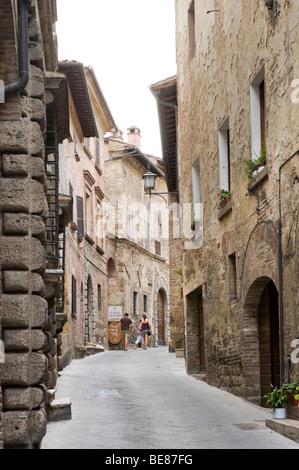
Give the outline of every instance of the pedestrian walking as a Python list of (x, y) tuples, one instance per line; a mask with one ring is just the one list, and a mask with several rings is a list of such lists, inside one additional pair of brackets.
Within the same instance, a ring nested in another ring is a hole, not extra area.
[(148, 337), (151, 333), (151, 326), (149, 320), (148, 320), (146, 315), (144, 313), (143, 318), (143, 319), (141, 323), (141, 330), (143, 337), (144, 341), (143, 342), (143, 349), (147, 349), (148, 341)]
[(124, 317), (122, 317), (120, 321), (121, 329), (122, 342), (124, 346), (124, 350), (127, 351), (129, 335), (131, 333), (132, 329), (132, 321), (129, 317), (129, 313), (125, 313)]
[(142, 320), (140, 320), (138, 329), (137, 330), (137, 338), (134, 345), (134, 349), (137, 349), (139, 343), (142, 342), (143, 345), (143, 336), (141, 332), (141, 326)]

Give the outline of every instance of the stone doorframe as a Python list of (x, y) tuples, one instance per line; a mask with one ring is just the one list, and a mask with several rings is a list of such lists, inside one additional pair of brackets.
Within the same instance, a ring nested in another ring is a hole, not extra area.
[(258, 319), (258, 309), (260, 300), (263, 292), (267, 284), (272, 280), (279, 294), (278, 240), (278, 236), (272, 222), (263, 222), (256, 225), (250, 236), (246, 247), (242, 269), (242, 273), (241, 284), (242, 288), (241, 297), (241, 304), (243, 307), (241, 312), (242, 350), (242, 358), (244, 381), (244, 395), (247, 400), (260, 406), (261, 395), (260, 388), (260, 363), (259, 342)]
[(164, 307), (165, 329), (165, 345), (169, 345), (170, 333), (170, 325), (169, 327), (170, 319), (169, 293), (168, 285), (164, 277), (160, 276), (155, 284), (154, 297), (154, 323), (155, 327), (154, 334), (155, 347), (158, 342), (157, 338), (158, 326), (158, 322), (157, 299), (158, 293), (161, 289), (164, 295), (164, 302), (165, 300)]

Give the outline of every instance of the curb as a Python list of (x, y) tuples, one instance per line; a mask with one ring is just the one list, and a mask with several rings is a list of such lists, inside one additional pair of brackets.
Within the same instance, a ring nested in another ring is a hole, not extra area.
[(274, 431), (279, 433), (288, 438), (296, 442), (297, 443), (299, 443), (299, 422), (298, 420), (288, 419), (266, 419), (265, 421), (266, 427), (267, 427)]

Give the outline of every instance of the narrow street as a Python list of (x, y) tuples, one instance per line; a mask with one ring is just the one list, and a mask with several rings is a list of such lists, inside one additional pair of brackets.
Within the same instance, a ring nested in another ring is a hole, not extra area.
[(247, 403), (232, 395), (185, 374), (184, 358), (176, 358), (175, 354), (170, 354), (167, 348), (154, 348), (149, 350), (109, 351), (80, 360), (76, 360), (64, 369), (58, 381), (56, 398), (70, 398), (72, 402), (72, 419), (63, 421), (49, 423), (47, 433), (42, 442), (41, 449), (183, 449), (299, 449), (298, 444), (265, 427), (265, 418), (271, 417), (270, 411)]

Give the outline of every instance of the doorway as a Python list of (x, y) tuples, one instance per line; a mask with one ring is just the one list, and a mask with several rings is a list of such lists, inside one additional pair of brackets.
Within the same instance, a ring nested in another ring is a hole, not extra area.
[(185, 344), (186, 352), (185, 350), (186, 362), (186, 370), (188, 374), (195, 374), (204, 373), (206, 369), (205, 338), (204, 329), (205, 329), (204, 320), (203, 298), (202, 293), (202, 285), (200, 287), (186, 296), (186, 325), (185, 336), (186, 340)]
[(245, 383), (245, 396), (247, 400), (260, 406), (265, 406), (266, 400), (263, 395), (271, 391), (271, 385), (280, 387), (281, 377), (280, 352), (279, 298), (277, 289), (273, 281), (267, 277), (260, 277), (253, 282), (248, 290), (244, 306), (243, 315), (243, 338), (242, 342), (243, 348), (243, 368)]
[(271, 281), (266, 286), (262, 294), (258, 308), (259, 330), (260, 367), (261, 401), (261, 405), (265, 407), (266, 401), (265, 394), (271, 391), (271, 385), (274, 387), (280, 387), (280, 354), (279, 331), (279, 319), (278, 296), (278, 292), (273, 282)]
[(162, 290), (159, 290), (157, 297), (157, 344), (160, 345), (165, 345), (165, 311), (164, 307), (165, 303), (163, 292)]

